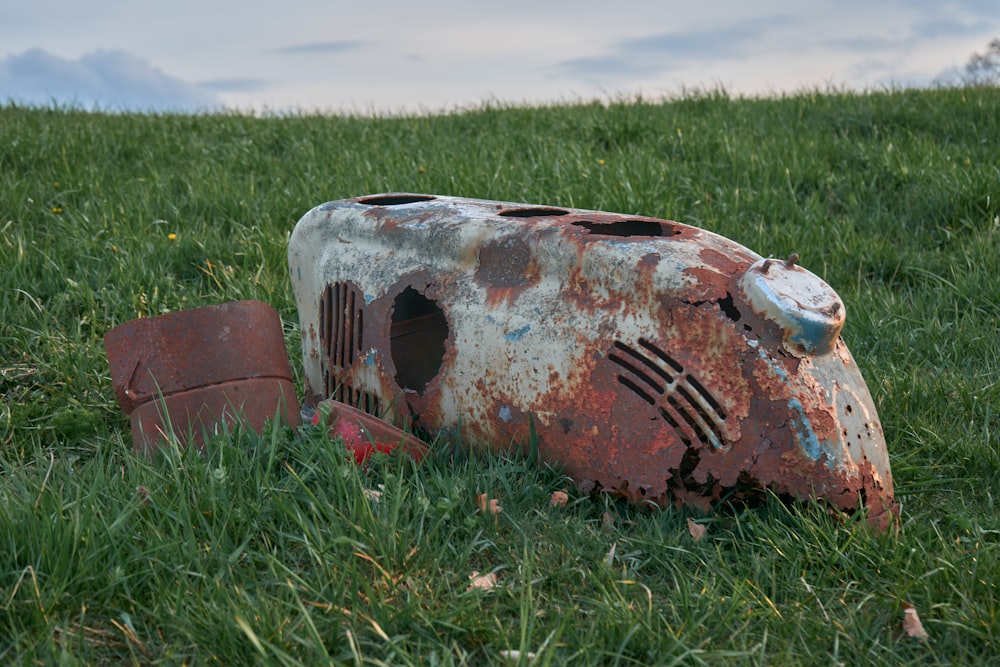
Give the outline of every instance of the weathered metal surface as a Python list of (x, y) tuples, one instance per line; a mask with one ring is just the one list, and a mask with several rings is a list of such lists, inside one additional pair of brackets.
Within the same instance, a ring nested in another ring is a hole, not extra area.
[(422, 195), (387, 194), (333, 202), (316, 207), (299, 221), (289, 242), (290, 273), (302, 324), (307, 402), (330, 396), (431, 432), (461, 428), (465, 441), (503, 446), (526, 442), (533, 426), (543, 458), (562, 465), (582, 489), (611, 491), (639, 503), (683, 502), (701, 506), (727, 495), (759, 495), (764, 488), (796, 498), (822, 498), (843, 511), (867, 505), (871, 522), (884, 528), (896, 513), (890, 467), (881, 426), (863, 377), (839, 335), (846, 310), (828, 284), (790, 260), (768, 260), (724, 237), (677, 222), (597, 212)]
[(152, 453), (171, 428), (182, 444), (203, 445), (205, 435), (212, 435), (224, 424), (232, 424), (240, 418), (259, 433), (267, 420), (279, 417), (289, 424), (297, 424), (299, 409), (279, 316), (269, 305), (256, 301), (239, 301), (130, 321), (107, 332), (104, 338), (114, 390), (120, 407), (130, 418), (135, 450)]

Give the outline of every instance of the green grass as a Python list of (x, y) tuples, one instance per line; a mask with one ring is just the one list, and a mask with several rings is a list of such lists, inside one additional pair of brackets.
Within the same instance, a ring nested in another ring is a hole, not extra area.
[[(664, 104), (639, 102), (535, 109), (490, 107), (446, 116), (392, 118), (103, 115), (68, 110), (0, 108), (0, 660), (24, 664), (497, 664), (503, 650), (533, 651), (536, 664), (997, 664), (1000, 635), (1000, 89), (973, 88), (864, 94), (812, 93), (762, 101), (700, 93)], [(847, 342), (867, 378), (885, 428), (902, 516), (899, 534), (875, 536), (859, 516), (839, 522), (811, 504), (719, 510), (704, 518), (685, 510), (648, 513), (607, 499), (573, 496), (565, 509), (551, 508), (549, 494), (569, 484), (559, 473), (515, 457), (467, 457), (447, 446), (419, 468), (389, 457), (362, 471), (315, 431), (232, 432), (211, 443), (207, 457), (172, 450), (153, 463), (132, 454), (127, 420), (114, 402), (102, 340), (107, 329), (134, 318), (242, 298), (266, 300), (281, 312), (299, 386), (298, 326), (285, 263), (287, 237), (299, 216), (319, 202), (381, 191), (415, 191), (652, 215), (703, 226), (767, 255), (801, 254), (800, 263), (832, 283), (848, 306)], [(903, 603), (914, 605), (930, 637), (920, 642), (902, 633)], [(493, 591), (467, 590), (472, 571), (497, 573)], [(478, 492), (500, 499), (504, 512), (493, 518), (476, 510)], [(689, 516), (709, 527), (707, 537), (695, 543), (686, 530)]]

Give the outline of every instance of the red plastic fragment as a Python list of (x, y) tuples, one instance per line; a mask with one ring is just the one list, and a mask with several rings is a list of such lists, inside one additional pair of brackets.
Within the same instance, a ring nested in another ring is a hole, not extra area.
[(328, 400), (319, 403), (312, 419), (313, 425), (320, 425), (324, 411), (329, 411), (330, 437), (338, 437), (343, 439), (346, 448), (351, 452), (356, 463), (362, 465), (376, 452), (390, 454), (401, 446), (405, 453), (418, 462), (429, 452), (429, 447), (416, 437), (384, 421), (339, 401)]

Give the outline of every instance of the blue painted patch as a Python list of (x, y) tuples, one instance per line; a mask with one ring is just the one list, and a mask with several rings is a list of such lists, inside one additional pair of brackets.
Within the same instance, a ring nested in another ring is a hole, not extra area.
[(374, 295), (370, 295), (366, 294), (365, 296), (364, 294), (365, 305), (369, 305), (374, 301), (376, 297)]
[(496, 323), (496, 320), (489, 314), (487, 314), (486, 317), (487, 322), (492, 324)]
[(767, 365), (778, 377), (783, 383), (787, 384), (790, 380), (788, 374), (782, 366), (769, 356), (769, 351), (758, 347), (757, 351), (760, 357)]
[(512, 420), (512, 415), (511, 410), (509, 406), (502, 406), (498, 413), (498, 416), (503, 422), (508, 423)]
[(788, 423), (795, 434), (800, 446), (804, 452), (811, 460), (815, 461), (819, 459), (822, 449), (821, 444), (812, 428), (810, 423), (805, 414), (804, 407), (798, 399), (792, 398), (788, 400), (788, 406), (792, 412), (792, 416)]
[(367, 356), (364, 362), (366, 366), (370, 366), (374, 365), (376, 358), (376, 354), (374, 350), (371, 350)]
[(510, 332), (504, 335), (504, 338), (509, 341), (514, 342), (520, 341), (526, 333), (530, 332), (530, 325), (526, 325), (518, 329)]
[(792, 340), (802, 345), (806, 351), (813, 352), (822, 343), (828, 339), (829, 335), (829, 330), (825, 323), (807, 318), (797, 318), (796, 321), (799, 326), (800, 331), (795, 335), (791, 337)]

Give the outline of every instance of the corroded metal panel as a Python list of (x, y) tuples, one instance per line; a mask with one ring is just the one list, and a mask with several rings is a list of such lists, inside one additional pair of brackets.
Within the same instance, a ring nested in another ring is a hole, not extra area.
[(108, 331), (104, 338), (114, 388), (119, 405), (130, 418), (135, 450), (152, 453), (169, 432), (173, 432), (181, 443), (203, 445), (205, 436), (214, 434), (225, 425), (241, 420), (260, 433), (268, 419), (278, 418), (288, 424), (297, 424), (299, 409), (278, 312), (260, 301), (239, 301), (133, 320)]
[(460, 428), (465, 441), (500, 447), (526, 443), (533, 427), (544, 459), (562, 466), (583, 490), (600, 489), (643, 503), (683, 502), (703, 506), (728, 494), (753, 495), (766, 488), (798, 498), (820, 497), (845, 511), (866, 503), (874, 524), (888, 526), (895, 511), (892, 480), (881, 425), (863, 378), (839, 334), (846, 314), (842, 301), (824, 281), (790, 260), (767, 259), (724, 237), (680, 223), (646, 217), (426, 195), (384, 194), (327, 203), (310, 210), (298, 223), (288, 244), (291, 278), (301, 319), (307, 402), (332, 397), (432, 433)]

